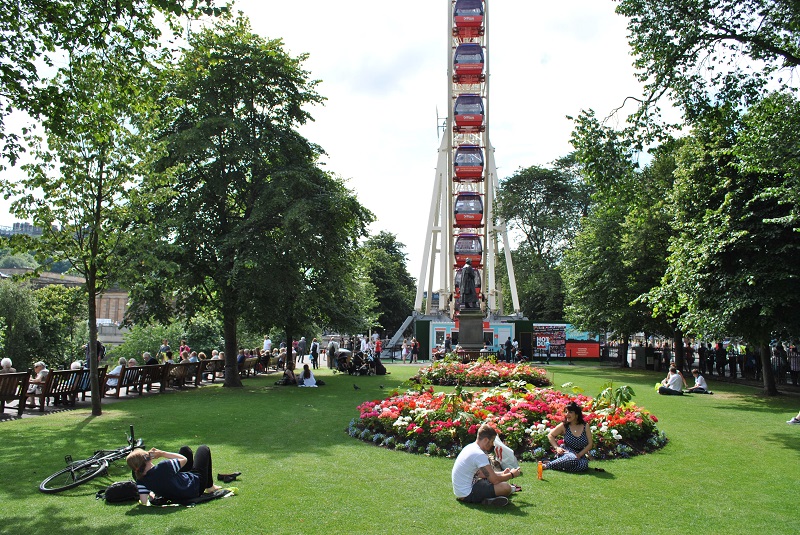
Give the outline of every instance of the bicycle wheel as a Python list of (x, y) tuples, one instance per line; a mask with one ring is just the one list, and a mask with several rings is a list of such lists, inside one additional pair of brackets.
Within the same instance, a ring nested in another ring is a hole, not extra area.
[(73, 488), (78, 486), (100, 475), (106, 471), (108, 467), (108, 461), (105, 459), (88, 459), (81, 461), (73, 462), (68, 466), (48, 477), (40, 484), (39, 489), (45, 493), (54, 493)]

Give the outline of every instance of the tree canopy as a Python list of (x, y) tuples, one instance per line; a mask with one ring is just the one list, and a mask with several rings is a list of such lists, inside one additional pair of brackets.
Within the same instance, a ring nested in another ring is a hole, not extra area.
[(321, 150), (294, 130), (312, 117), (304, 107), (324, 101), (315, 89), (317, 84), (301, 66), (307, 55), (291, 57), (284, 51), (280, 40), (267, 40), (252, 33), (249, 22), (243, 17), (220, 21), (190, 36), (189, 47), (175, 65), (166, 72), (167, 89), (161, 101), (169, 119), (159, 138), (167, 143), (167, 154), (158, 162), (161, 170), (174, 170), (174, 179), (164, 185), (172, 194), (153, 208), (159, 215), (161, 243), (154, 248), (162, 252), (162, 259), (175, 265), (168, 280), (158, 279), (154, 284), (172, 284), (181, 290), (181, 300), (189, 313), (211, 304), (221, 312), (227, 360), (226, 386), (239, 386), (236, 368), (236, 336), (238, 319), (244, 316), (249, 327), (268, 331), (273, 324), (284, 325), (288, 335), (311, 324), (336, 325), (351, 321), (363, 303), (371, 303), (372, 293), (363, 294), (348, 258), (372, 217), (342, 182), (316, 164)]
[(773, 89), (787, 87), (800, 61), (800, 41), (796, 38), (800, 25), (800, 5), (795, 1), (777, 0), (620, 0), (616, 12), (628, 18), (629, 40), (640, 80), (645, 84), (645, 94), (640, 101), (639, 120), (659, 119), (661, 97), (667, 96), (684, 111), (686, 118), (690, 120), (711, 109), (719, 102), (747, 106)]

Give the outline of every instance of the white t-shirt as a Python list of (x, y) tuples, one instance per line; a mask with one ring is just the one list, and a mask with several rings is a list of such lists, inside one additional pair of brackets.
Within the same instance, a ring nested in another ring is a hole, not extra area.
[[(119, 377), (110, 377), (107, 382), (107, 386), (114, 387), (118, 386)], [(120, 375), (123, 369), (121, 365), (118, 365), (108, 374), (118, 376)]]
[(454, 493), (456, 497), (460, 498), (468, 496), (472, 490), (474, 476), (479, 469), (490, 464), (488, 456), (484, 451), (482, 451), (476, 442), (472, 442), (461, 450), (457, 457), (453, 467), (451, 476)]
[(268, 338), (264, 340), (263, 346), (263, 350), (267, 352), (271, 352), (272, 347), (272, 343), (270, 339)]
[(667, 388), (677, 391), (681, 391), (682, 383), (682, 379), (680, 374), (676, 373), (669, 376), (667, 384)]
[(302, 373), (299, 374), (299, 377), (303, 377), (303, 384), (298, 386), (307, 387), (316, 387), (316, 381), (312, 371), (311, 373), (310, 371), (310, 377), (308, 378), (304, 378)]
[(697, 388), (701, 388), (705, 390), (708, 390), (708, 386), (703, 376), (702, 375), (698, 375), (695, 379), (695, 383), (694, 387)]

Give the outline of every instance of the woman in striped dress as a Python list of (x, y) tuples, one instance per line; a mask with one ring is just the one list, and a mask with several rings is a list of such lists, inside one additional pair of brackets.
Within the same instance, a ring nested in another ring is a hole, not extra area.
[[(549, 432), (548, 439), (556, 453), (558, 457), (552, 461), (543, 463), (543, 469), (559, 470), (569, 472), (580, 472), (588, 470), (588, 454), (593, 447), (593, 439), (591, 430), (588, 424), (584, 422), (581, 407), (573, 401), (566, 406), (564, 420)], [(563, 435), (563, 444), (559, 445), (556, 438)]]

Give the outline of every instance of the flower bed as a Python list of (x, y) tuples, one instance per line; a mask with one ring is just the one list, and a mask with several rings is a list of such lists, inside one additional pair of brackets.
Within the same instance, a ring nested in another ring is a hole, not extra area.
[(430, 366), (421, 368), (417, 374), (410, 378), (410, 382), (415, 382), (420, 384), (477, 386), (495, 386), (512, 381), (523, 381), (537, 387), (550, 386), (551, 382), (547, 376), (546, 370), (528, 365), (480, 360), (466, 364), (456, 361), (445, 360), (434, 363)]
[(546, 434), (562, 421), (565, 405), (573, 400), (583, 407), (584, 417), (594, 433), (594, 448), (590, 454), (595, 459), (623, 458), (661, 448), (668, 440), (656, 427), (657, 417), (631, 403), (622, 408), (599, 408), (599, 403), (589, 397), (581, 395), (572, 396), (550, 389), (537, 389), (533, 391), (504, 387), (469, 393), (458, 388), (451, 394), (437, 393), (432, 389), (395, 395), (383, 400), (365, 402), (359, 406), (360, 416), (352, 420), (348, 429), (350, 436), (379, 445), (394, 449), (437, 456), (455, 457), (462, 447), (475, 440), (478, 426), (483, 422), (492, 423), (497, 429), (501, 438), (520, 459), (531, 461), (553, 456)]

